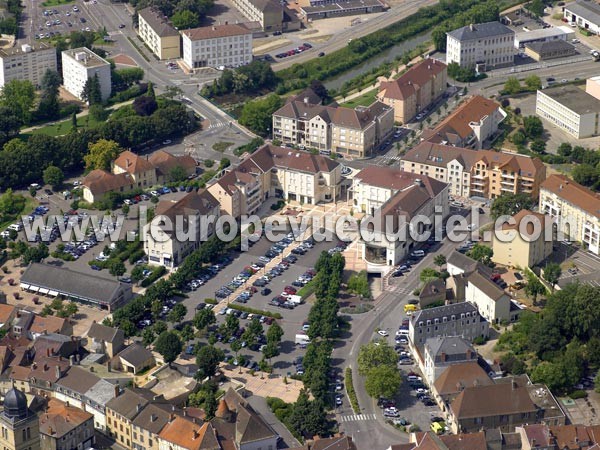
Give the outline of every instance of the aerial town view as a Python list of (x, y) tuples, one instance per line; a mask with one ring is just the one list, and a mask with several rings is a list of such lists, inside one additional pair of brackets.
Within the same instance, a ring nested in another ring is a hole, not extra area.
[(591, 0), (0, 0), (0, 450), (532, 450), (600, 450), (600, 2)]

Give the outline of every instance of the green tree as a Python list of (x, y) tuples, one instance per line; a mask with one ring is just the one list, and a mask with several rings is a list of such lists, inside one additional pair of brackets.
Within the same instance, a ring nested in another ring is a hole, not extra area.
[(200, 20), (199, 16), (194, 12), (187, 10), (183, 10), (175, 13), (171, 18), (173, 26), (179, 30), (184, 30), (197, 27), (199, 26)]
[(247, 127), (256, 133), (262, 136), (266, 136), (270, 133), (270, 129), (272, 122), (272, 114), (284, 104), (282, 100), (277, 94), (272, 94), (265, 98), (246, 102), (239, 117), (239, 123)]
[(59, 90), (61, 83), (60, 75), (55, 71), (48, 69), (44, 74), (41, 83), (41, 87), (42, 91), (38, 108), (38, 115), (47, 120), (52, 120), (58, 118), (60, 108), (59, 99)]
[(182, 328), (179, 334), (182, 341), (187, 343), (188, 342), (194, 338), (194, 331), (191, 325), (187, 324), (182, 327)]
[(230, 344), (230, 346), (231, 350), (235, 353), (235, 357), (236, 359), (238, 358), (238, 354), (242, 347), (240, 341), (237, 339)]
[(37, 245), (36, 247), (30, 246), (26, 249), (22, 256), (23, 263), (27, 265), (33, 262), (40, 262), (49, 256), (49, 251), (47, 245), (42, 242)]
[(544, 269), (543, 274), (544, 279), (550, 283), (553, 290), (555, 285), (560, 278), (562, 274), (562, 270), (559, 264), (554, 262), (550, 262), (552, 263), (548, 263)]
[(546, 149), (546, 144), (543, 140), (539, 139), (535, 139), (530, 145), (530, 149), (535, 152), (538, 153), (544, 153)]
[(104, 108), (102, 104), (98, 103), (90, 105), (88, 112), (89, 117), (94, 120), (98, 122), (103, 122), (107, 120), (110, 114), (110, 112)]
[(374, 398), (378, 398), (382, 397), (391, 398), (396, 395), (402, 383), (402, 378), (399, 371), (394, 367), (384, 365), (382, 366), (372, 368), (367, 374), (365, 382), (365, 389), (368, 395)]
[(187, 313), (187, 309), (186, 306), (181, 303), (177, 303), (169, 313), (167, 317), (167, 321), (174, 323), (179, 323), (184, 318)]
[(420, 276), (420, 278), (421, 282), (425, 283), (431, 280), (440, 278), (441, 274), (439, 272), (432, 268), (425, 268), (421, 271)]
[(543, 294), (547, 291), (544, 286), (535, 275), (534, 276), (531, 272), (527, 272), (527, 283), (525, 287), (525, 291), (526, 295), (533, 299), (534, 304), (538, 296)]
[(283, 329), (275, 322), (268, 329), (266, 334), (267, 342), (272, 342), (276, 344), (279, 344), (284, 334)]
[(366, 271), (362, 271), (352, 275), (348, 281), (348, 290), (353, 293), (361, 297), (366, 298), (371, 298), (371, 294), (368, 280), (368, 276)]
[(541, 137), (544, 130), (542, 122), (540, 118), (536, 116), (528, 116), (523, 118), (523, 122), (524, 130), (526, 136), (531, 139), (536, 139)]
[(198, 376), (201, 378), (212, 377), (216, 372), (219, 362), (224, 359), (224, 355), (223, 351), (211, 345), (204, 346), (198, 351), (196, 359), (196, 364), (198, 367)]
[(62, 170), (58, 167), (51, 165), (44, 170), (43, 175), (43, 179), (44, 183), (51, 185), (53, 189), (59, 188), (62, 184), (64, 180), (64, 174)]
[(524, 133), (520, 131), (516, 131), (512, 136), (511, 139), (514, 144), (518, 146), (524, 146), (527, 141), (527, 139)]
[(182, 343), (179, 337), (176, 332), (170, 331), (164, 331), (159, 335), (157, 339), (154, 347), (156, 351), (162, 355), (165, 362), (170, 365), (174, 360), (178, 357), (182, 350)]
[(166, 323), (163, 321), (156, 321), (153, 327), (154, 332), (158, 335), (162, 334), (163, 332), (167, 331), (168, 328)]
[(568, 384), (568, 377), (562, 364), (558, 363), (543, 361), (532, 370), (531, 378), (534, 383), (545, 383), (551, 391), (563, 390)]
[(445, 255), (441, 254), (437, 254), (434, 258), (434, 264), (440, 268), (446, 264), (447, 260)]
[(512, 216), (524, 209), (530, 210), (536, 203), (534, 199), (529, 195), (525, 193), (519, 193), (515, 194), (509, 193), (504, 193), (493, 201), (490, 214), (494, 220), (503, 215)]
[(126, 272), (126, 268), (123, 262), (118, 259), (115, 260), (110, 262), (108, 269), (110, 274), (116, 277), (120, 277), (121, 276)]
[(374, 368), (382, 366), (396, 367), (398, 356), (392, 347), (391, 348), (387, 342), (381, 342), (377, 346), (373, 341), (371, 343), (361, 346), (358, 356), (358, 370), (360, 375), (365, 376)]
[(216, 319), (215, 315), (213, 311), (208, 309), (203, 309), (196, 313), (193, 319), (193, 324), (198, 330), (202, 330), (215, 323)]
[(96, 169), (109, 170), (112, 161), (116, 159), (122, 150), (117, 142), (110, 140), (100, 139), (94, 143), (90, 143), (88, 147), (89, 151), (84, 157), (85, 164), (87, 170), (92, 170)]
[(467, 252), (467, 256), (468, 256), (477, 261), (481, 262), (485, 264), (490, 264), (491, 260), (493, 256), (493, 250), (492, 248), (482, 244), (476, 244)]
[(76, 303), (71, 301), (72, 302), (67, 303), (64, 309), (65, 312), (68, 317), (74, 317), (78, 312), (79, 311), (78, 306)]
[(172, 168), (169, 173), (169, 178), (171, 182), (180, 182), (186, 180), (187, 176), (187, 174), (185, 170), (182, 166), (179, 165)]
[(573, 147), (568, 143), (561, 143), (558, 148), (557, 151), (560, 156), (569, 157), (573, 151)]
[(515, 94), (520, 92), (522, 88), (520, 83), (518, 79), (515, 77), (509, 77), (506, 81), (504, 85), (504, 92), (505, 92), (510, 95)]
[(205, 397), (203, 405), (203, 409), (206, 415), (205, 420), (211, 420), (214, 416), (216, 412), (217, 408), (217, 403), (214, 390), (209, 389)]
[(11, 114), (18, 118), (23, 123), (28, 123), (31, 118), (31, 112), (35, 99), (35, 88), (31, 82), (27, 80), (17, 80), (16, 79), (5, 83), (0, 92), (0, 105), (8, 108), (11, 112)]
[(24, 123), (24, 122), (20, 115), (13, 109), (5, 105), (0, 102), (0, 117), (2, 117), (2, 120), (0, 120), (0, 145), (2, 145), (18, 135), (20, 128)]
[(572, 169), (571, 175), (576, 182), (588, 187), (592, 187), (598, 183), (600, 176), (600, 171), (599, 169), (588, 164), (578, 164)]
[(152, 327), (146, 327), (142, 332), (142, 339), (143, 345), (147, 346), (153, 343), (156, 337), (154, 331)]
[(533, 0), (526, 6), (535, 16), (540, 17), (544, 16), (544, 11), (545, 7), (544, 2), (541, 0)]
[(531, 75), (524, 79), (525, 86), (530, 90), (533, 91), (542, 89), (542, 83), (540, 79), (537, 75)]
[(102, 98), (100, 81), (97, 73), (93, 76), (87, 79), (84, 85), (81, 95), (82, 100), (88, 103), (89, 105), (100, 104), (102, 103)]

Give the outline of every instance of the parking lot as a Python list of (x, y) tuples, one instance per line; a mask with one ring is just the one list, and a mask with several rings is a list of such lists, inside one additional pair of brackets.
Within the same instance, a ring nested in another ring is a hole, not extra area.
[(554, 244), (554, 251), (550, 257), (551, 260), (561, 264), (562, 270), (562, 274), (558, 284), (565, 285), (571, 282), (578, 280), (582, 282), (589, 282), (595, 285), (598, 285), (595, 279), (600, 268), (600, 258), (587, 250), (579, 248), (576, 244), (568, 243), (558, 242)]

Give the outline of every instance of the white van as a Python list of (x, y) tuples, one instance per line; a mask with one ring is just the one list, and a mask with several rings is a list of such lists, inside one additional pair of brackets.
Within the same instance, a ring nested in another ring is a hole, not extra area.
[(22, 230), (23, 229), (23, 225), (20, 223), (15, 223), (8, 226), (9, 231), (10, 230), (13, 230), (18, 232)]
[(422, 250), (416, 250), (412, 252), (412, 256), (414, 257), (418, 257), (420, 258), (425, 256), (425, 252)]

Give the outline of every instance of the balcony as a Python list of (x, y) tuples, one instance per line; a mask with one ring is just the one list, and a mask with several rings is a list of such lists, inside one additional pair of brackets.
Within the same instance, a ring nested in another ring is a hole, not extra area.
[(515, 185), (515, 184), (513, 180), (502, 180), (501, 183), (501, 185), (510, 186), (512, 189)]
[(513, 179), (513, 181), (515, 177), (514, 174), (504, 173), (502, 173), (502, 178), (506, 178)]
[(514, 188), (510, 187), (512, 188), (501, 187), (501, 189), (500, 190), (504, 192), (514, 193)]

